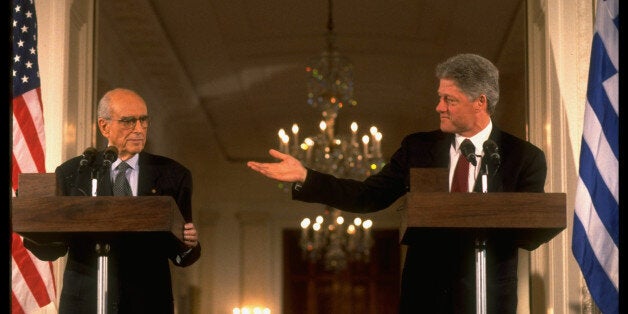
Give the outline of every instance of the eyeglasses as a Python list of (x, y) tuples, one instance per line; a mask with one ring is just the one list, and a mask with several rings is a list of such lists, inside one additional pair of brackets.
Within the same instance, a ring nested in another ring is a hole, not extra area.
[(149, 116), (145, 115), (143, 116), (138, 117), (140, 118), (132, 117), (124, 117), (120, 119), (116, 120), (114, 120), (110, 118), (106, 119), (109, 120), (116, 121), (121, 124), (122, 127), (126, 129), (131, 129), (135, 127), (138, 120), (140, 123), (141, 127), (146, 128), (148, 127), (150, 121)]

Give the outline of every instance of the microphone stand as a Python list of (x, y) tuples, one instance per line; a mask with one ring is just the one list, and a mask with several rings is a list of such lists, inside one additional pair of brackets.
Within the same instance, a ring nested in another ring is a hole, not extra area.
[[(97, 314), (107, 314), (108, 285), (108, 257), (110, 250), (110, 244), (106, 243), (99, 243), (101, 242), (95, 244), (95, 250), (98, 256), (97, 299)], [(98, 178), (103, 175), (109, 173), (111, 164), (117, 157), (117, 149), (114, 156), (111, 151), (105, 150), (105, 159), (102, 166), (100, 167), (101, 171), (99, 171), (97, 167), (95, 167), (96, 175), (94, 176), (92, 171), (92, 195), (93, 197), (97, 196)]]
[[(476, 313), (481, 314), (487, 314), (486, 301), (486, 237), (477, 236), (475, 241), (476, 285)], [(482, 157), (482, 167), (480, 171), (482, 183), (482, 193), (488, 193), (488, 163)]]
[[(109, 244), (99, 242), (95, 244), (95, 250), (98, 256), (97, 269), (97, 314), (103, 314), (107, 313), (107, 304), (108, 282), (108, 256), (110, 249)], [(91, 180), (91, 197), (97, 197), (98, 179), (102, 174), (99, 168), (104, 170), (104, 166), (102, 167), (95, 167), (92, 169)]]

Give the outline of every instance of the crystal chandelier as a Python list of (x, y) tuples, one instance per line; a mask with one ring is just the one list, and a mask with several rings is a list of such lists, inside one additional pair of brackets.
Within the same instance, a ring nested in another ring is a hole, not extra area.
[(357, 101), (353, 97), (353, 66), (349, 59), (339, 53), (335, 44), (335, 35), (334, 30), (332, 0), (328, 0), (328, 15), (326, 43), (327, 43), (326, 50), (318, 57), (312, 58), (306, 67), (308, 92), (308, 104), (317, 109), (321, 110), (326, 119), (335, 119), (338, 110), (347, 104), (353, 106), (357, 105)]
[[(369, 127), (369, 134), (363, 134), (360, 138), (358, 132), (359, 128), (356, 122), (351, 123), (349, 135), (335, 133), (335, 123), (340, 109), (346, 104), (353, 106), (357, 105), (357, 101), (353, 98), (353, 67), (349, 60), (338, 52), (334, 44), (332, 4), (329, 0), (329, 12), (327, 42), (327, 48), (319, 57), (312, 60), (306, 67), (308, 90), (308, 104), (319, 110), (322, 116), (317, 134), (305, 137), (301, 142), (299, 135), (299, 127), (296, 123), (292, 125), (290, 136), (284, 129), (279, 129), (279, 150), (300, 160), (306, 167), (341, 178), (355, 179), (360, 181), (377, 172), (384, 166), (381, 150), (382, 133), (374, 126)], [(308, 218), (303, 219), (301, 223), (302, 232), (300, 243), (304, 258), (313, 262), (322, 261), (327, 270), (338, 271), (346, 268), (350, 261), (368, 262), (372, 243), (370, 231), (373, 222), (356, 216), (352, 223), (346, 223), (337, 208), (326, 207), (324, 214), (316, 217), (313, 221)], [(286, 191), (288, 186), (280, 186)]]
[(318, 215), (313, 222), (308, 218), (304, 218), (301, 222), (302, 232), (300, 242), (300, 246), (302, 250), (303, 258), (312, 262), (323, 261), (326, 270), (337, 271), (346, 269), (349, 261), (362, 262), (368, 263), (370, 259), (370, 250), (372, 243), (370, 232), (373, 222), (369, 219), (362, 221), (361, 217), (357, 217), (345, 228), (344, 218), (340, 214), (339, 210), (327, 207), (324, 215)]

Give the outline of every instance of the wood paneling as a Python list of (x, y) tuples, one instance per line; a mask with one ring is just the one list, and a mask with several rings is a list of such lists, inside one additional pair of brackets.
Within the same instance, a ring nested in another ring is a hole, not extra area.
[(370, 262), (366, 264), (351, 261), (346, 269), (337, 273), (325, 270), (324, 265), (303, 260), (299, 244), (300, 230), (294, 229), (284, 230), (283, 237), (284, 265), (283, 282), (283, 313), (306, 314), (363, 313), (382, 314), (398, 312), (398, 306), (400, 278), (400, 258), (399, 231), (395, 229), (387, 230), (373, 230), (374, 245), (372, 249)]

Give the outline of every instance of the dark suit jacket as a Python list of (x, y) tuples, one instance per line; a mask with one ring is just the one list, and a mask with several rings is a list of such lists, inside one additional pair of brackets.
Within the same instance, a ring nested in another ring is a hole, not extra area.
[[(173, 313), (174, 309), (169, 259), (177, 266), (186, 267), (199, 259), (201, 251), (200, 244), (186, 254), (184, 245), (171, 237), (126, 234), (106, 238), (105, 242), (109, 244), (111, 249), (108, 256), (108, 313)], [(39, 245), (26, 240), (25, 246), (42, 260), (54, 260), (68, 253), (67, 263), (64, 274), (60, 305), (60, 313), (97, 313), (97, 292), (98, 256), (95, 250), (96, 238), (77, 237), (61, 245)], [(191, 202), (192, 180), (190, 171), (179, 163), (169, 158), (142, 152), (139, 156), (138, 196), (161, 196), (168, 195), (174, 198), (186, 222), (192, 222)], [(57, 182), (62, 195), (91, 197), (91, 174), (89, 170), (79, 171), (80, 156), (65, 162), (56, 169)], [(99, 168), (97, 195), (102, 196), (113, 195), (109, 169)], [(98, 154), (95, 164), (102, 165), (102, 154)]]
[[(422, 168), (449, 167), (449, 151), (455, 136), (438, 131), (414, 133), (404, 138), (400, 147), (381, 171), (362, 182), (346, 179), (341, 179), (309, 169), (306, 180), (300, 188), (293, 186), (293, 199), (309, 202), (323, 203), (342, 210), (361, 213), (377, 211), (386, 208), (409, 190), (409, 172), (411, 168)], [(400, 313), (475, 313), (475, 257), (472, 237), (458, 236), (443, 236), (408, 247), (402, 278)], [(494, 126), (490, 137), (499, 146), (502, 163), (499, 170), (489, 177), (488, 192), (543, 192), (547, 172), (544, 152), (531, 144), (501, 131)], [(539, 243), (514, 243), (508, 239), (491, 239), (487, 245), (487, 306), (489, 313), (516, 313), (517, 245), (529, 249), (536, 247)], [(474, 191), (481, 191), (477, 183)]]

